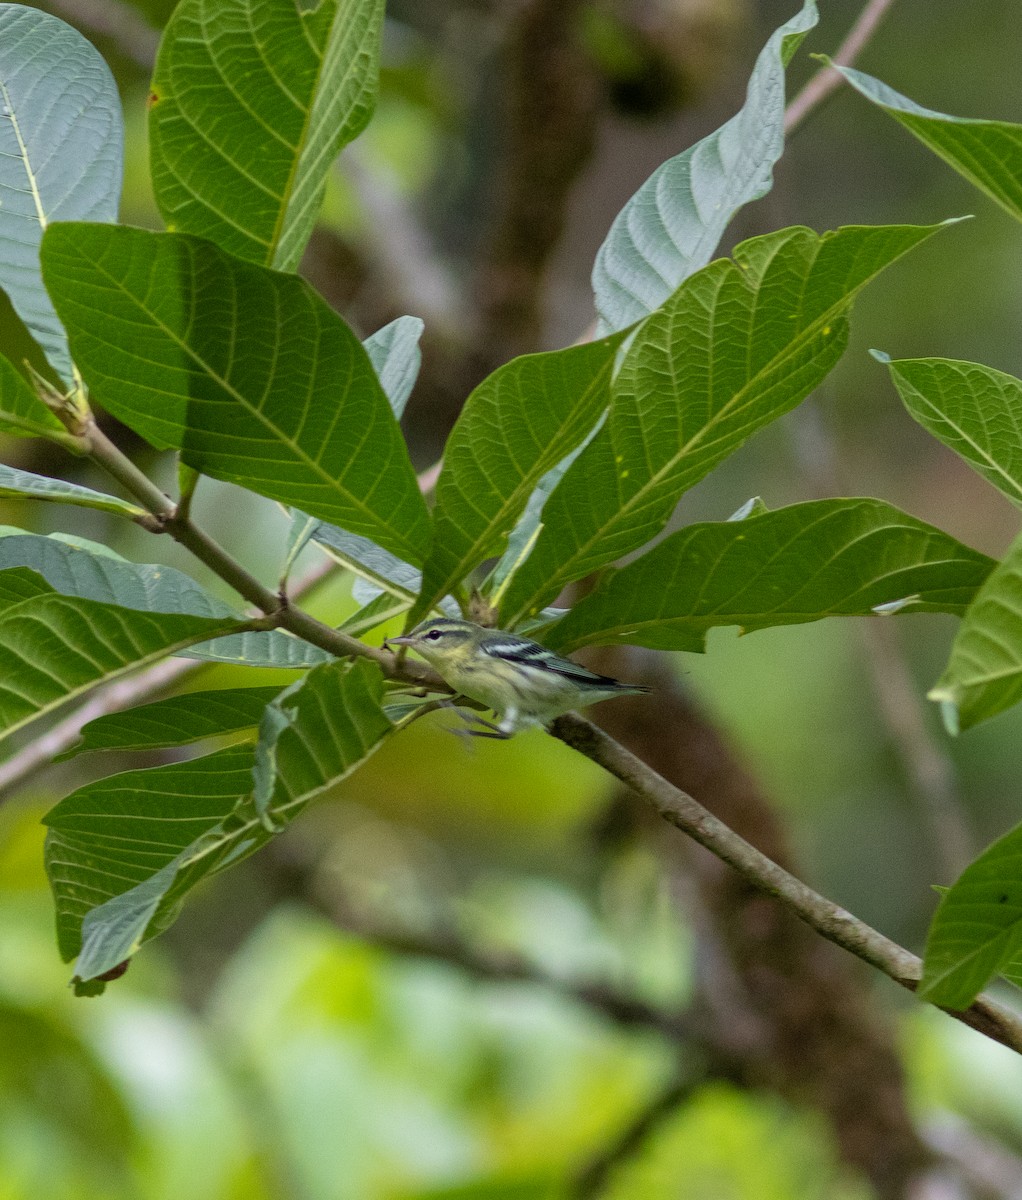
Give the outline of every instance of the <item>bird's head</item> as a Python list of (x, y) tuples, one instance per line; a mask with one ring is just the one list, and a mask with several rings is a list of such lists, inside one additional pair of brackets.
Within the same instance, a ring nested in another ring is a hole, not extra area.
[(404, 646), (414, 650), (423, 658), (442, 672), (443, 666), (467, 660), (475, 655), (480, 641), (487, 631), (472, 622), (450, 618), (434, 618), (422, 622), (408, 634), (387, 639), (384, 645), (388, 648), (395, 646)]

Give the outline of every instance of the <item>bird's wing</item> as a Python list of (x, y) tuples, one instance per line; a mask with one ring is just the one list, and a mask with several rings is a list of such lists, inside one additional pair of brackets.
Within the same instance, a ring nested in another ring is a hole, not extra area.
[(502, 633), (485, 639), (481, 646), (483, 652), (493, 657), (512, 661), (527, 667), (532, 666), (583, 684), (613, 687), (624, 686), (616, 679), (590, 671), (582, 665), (560, 656), (532, 640)]

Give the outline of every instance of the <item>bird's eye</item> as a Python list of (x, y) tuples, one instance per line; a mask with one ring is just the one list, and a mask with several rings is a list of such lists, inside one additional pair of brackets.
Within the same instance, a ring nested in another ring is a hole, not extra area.
[(425, 640), (433, 641), (434, 642), (440, 640), (442, 636), (442, 632), (438, 630), (433, 630), (425, 635)]

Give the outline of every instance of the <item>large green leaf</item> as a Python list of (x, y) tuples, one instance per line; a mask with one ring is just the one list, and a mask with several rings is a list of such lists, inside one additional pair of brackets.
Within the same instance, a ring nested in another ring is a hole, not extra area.
[(447, 442), (442, 470), (437, 484), (433, 544), (425, 566), (421, 596), (408, 619), (417, 620), (461, 582), (472, 569), (503, 548), (537, 483), (585, 438), (607, 407), (614, 356), (622, 338), (618, 336), (559, 351), (523, 356), (499, 368), (476, 388), (469, 398)]
[(692, 525), (670, 536), (631, 564), (603, 576), (598, 587), (544, 634), (543, 642), (564, 653), (584, 645), (621, 642), (663, 649), (702, 651), (707, 629), (721, 625), (740, 625), (744, 631), (817, 620), (831, 615), (866, 614), (898, 603), (897, 611), (962, 613), (996, 563), (945, 534), (881, 501), (868, 499), (833, 499), (800, 504), (736, 521)]
[(17, 4), (1, 4), (0, 9), (0, 100), (4, 112), (0, 124), (0, 285), (59, 376), (69, 385), (73, 382), (73, 369), (64, 330), (43, 285), (39, 268), (39, 243), (49, 222), (84, 219), (112, 222), (116, 217), (122, 177), (123, 127), (118, 90), (105, 61), (79, 32), (52, 15)]
[(943, 359), (892, 360), (874, 350), (874, 355), (889, 366), (892, 378), (910, 414), (925, 428), (952, 449), (1016, 504), (1022, 505), (1022, 380), (979, 364)]
[(964, 871), (942, 898), (929, 931), (924, 959), (924, 971), (919, 993), (923, 999), (957, 1010), (966, 1008), (994, 975), (1003, 972), (1018, 979), (1018, 961), (1022, 946), (1022, 826), (1017, 827), (992, 845)]
[(989, 576), (966, 613), (953, 644), (948, 665), (928, 696), (942, 705), (946, 722), (953, 731), (973, 725), (1006, 709), (1022, 698), (1022, 537), (1019, 537)]
[(40, 437), (64, 436), (64, 428), (54, 415), (36, 396), (25, 380), (7, 359), (0, 355), (0, 432), (13, 436)]
[(139, 611), (117, 605), (69, 597), (56, 593), (41, 575), (23, 568), (0, 571), (0, 734), (6, 735), (100, 682), (148, 664), (219, 633), (230, 632), (241, 624), (235, 616), (215, 618)]
[(186, 745), (202, 740), (253, 729), (258, 725), (263, 710), (281, 691), (275, 687), (253, 687), (187, 693), (100, 717), (82, 726), (80, 742), (60, 756), (61, 761), (85, 752), (146, 750)]
[[(138, 564), (127, 561), (105, 548), (80, 540), (66, 541), (57, 536), (42, 536), (8, 528), (0, 530), (0, 570), (23, 566), (41, 574), (54, 590), (68, 597), (78, 597), (146, 612), (191, 615), (242, 622), (242, 616), (182, 572), (161, 564)], [(181, 651), (179, 656), (252, 666), (292, 668), (314, 666), (332, 659), (326, 652), (280, 630), (246, 631), (212, 639)]]
[(312, 798), (359, 766), (374, 751), (392, 727), (381, 709), (382, 676), (375, 664), (360, 662), (334, 662), (311, 671), (299, 686), (289, 689), (284, 725), (275, 744), (275, 772), (266, 813), (257, 811), (253, 795), (253, 746), (233, 747), (188, 763), (122, 774), (90, 784), (69, 796), (48, 814), (47, 866), (57, 903), (59, 945), (66, 959), (78, 954), (76, 977), (85, 982), (113, 968), (173, 921), (184, 895), (202, 879), (252, 853), (300, 812)]
[(39, 475), (0, 464), (0, 497), (31, 498), (101, 510), (132, 519), (145, 515), (146, 511), (137, 505), (119, 498), (61, 480)]
[(153, 80), (150, 119), (151, 164), (156, 199), (169, 228), (206, 237), (242, 258), (286, 271), (296, 270), (320, 209), (328, 171), (340, 150), (365, 127), (375, 106), (384, 0), (182, 0), (163, 34)]
[(44, 275), (69, 332), (76, 361), (97, 401), (158, 448), (175, 448), (195, 470), (238, 484), (370, 538), (410, 562), (421, 562), (428, 537), (428, 516), (399, 427), (364, 348), (348, 327), (303, 280), (242, 261), (199, 238), (100, 225), (70, 224), (50, 227), (42, 245)]
[(545, 504), (543, 530), (530, 557), (515, 575), (501, 607), (501, 624), (507, 628), (536, 613), (568, 583), (643, 545), (663, 528), (681, 495), (742, 444), (752, 433), (797, 405), (826, 375), (846, 348), (850, 308), (857, 293), (881, 270), (932, 234), (937, 227), (847, 227), (821, 236), (799, 226), (746, 241), (734, 249), (734, 261), (718, 260), (691, 277), (635, 334), (615, 379), (609, 418)]
[[(43, 820), (50, 830), (46, 847), (46, 864), (56, 902), (58, 946), (66, 960), (80, 951), (83, 917), (108, 902), (148, 883), (188, 849), (222, 828), (251, 791), (252, 745), (230, 747), (188, 762), (121, 773), (82, 787), (61, 801)], [(260, 837), (258, 822), (253, 822), (240, 836)], [(108, 969), (129, 955), (127, 951), (103, 968)], [(244, 820), (237, 820), (232, 825), (242, 829)], [(163, 896), (156, 894), (153, 912)]]
[(773, 33), (756, 61), (742, 109), (721, 128), (658, 168), (621, 210), (596, 258), (592, 279), (597, 310), (604, 330), (622, 330), (661, 306), (686, 278), (709, 262), (723, 233), (738, 208), (766, 194), (772, 185), (772, 170), (784, 147), (785, 67), (818, 17), (815, 0), (805, 0), (801, 11)]
[(1007, 122), (955, 117), (921, 107), (873, 77), (848, 67), (837, 67), (851, 85), (864, 96), (894, 118), (940, 157), (1018, 220), (1022, 220), (1022, 125)]

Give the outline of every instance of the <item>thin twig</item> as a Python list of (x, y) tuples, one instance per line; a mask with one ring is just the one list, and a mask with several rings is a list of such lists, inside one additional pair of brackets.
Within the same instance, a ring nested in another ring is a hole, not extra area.
[[(566, 714), (551, 725), (550, 732), (622, 781), (655, 807), (657, 813), (739, 872), (748, 882), (776, 898), (821, 935), (871, 965), (908, 990), (916, 991), (922, 974), (922, 963), (916, 956), (814, 890), (753, 847), (681, 789), (677, 789), (596, 726), (575, 714)], [(1022, 1054), (1022, 1016), (981, 995), (969, 1008), (961, 1011), (946, 1010), (950, 1015), (1004, 1045)]]
[[(784, 116), (784, 133), (788, 135), (843, 82), (841, 74), (829, 65), (817, 72), (787, 106)], [(832, 58), (834, 64), (840, 66), (851, 66), (871, 39), (894, 0), (870, 0)]]

